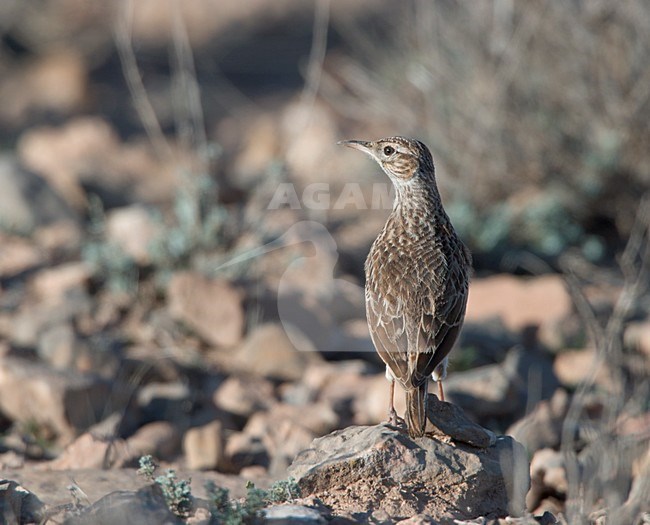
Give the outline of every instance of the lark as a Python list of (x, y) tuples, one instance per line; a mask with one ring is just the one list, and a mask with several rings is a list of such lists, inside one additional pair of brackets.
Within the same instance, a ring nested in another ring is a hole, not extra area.
[(374, 141), (347, 140), (339, 143), (364, 152), (377, 162), (392, 181), (396, 192), (394, 207), (384, 227), (372, 245), (365, 264), (366, 283), (365, 290), (366, 313), (372, 340), (377, 351), (386, 366), (386, 375), (390, 382), (389, 421), (396, 425), (399, 419), (394, 408), (394, 385), (396, 380), (406, 392), (406, 422), (409, 435), (416, 438), (424, 435), (426, 423), (426, 405), (429, 377), (438, 382), (439, 398), (444, 401), (442, 381), (447, 375), (448, 356), (457, 338), (465, 316), (471, 268), (471, 255), (456, 233), (443, 207), (436, 181), (432, 154), (422, 142), (401, 137), (392, 137)]

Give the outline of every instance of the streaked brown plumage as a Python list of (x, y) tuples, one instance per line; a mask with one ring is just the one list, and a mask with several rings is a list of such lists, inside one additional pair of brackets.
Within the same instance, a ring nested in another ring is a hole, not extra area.
[(371, 337), (378, 353), (386, 365), (391, 387), (389, 414), (391, 420), (397, 420), (393, 405), (394, 379), (402, 386), (406, 393), (406, 419), (409, 435), (416, 437), (424, 435), (426, 421), (426, 399), (430, 375), (439, 382), (439, 396), (443, 398), (441, 380), (446, 376), (447, 360), (463, 322), (467, 302), (471, 260), (470, 253), (457, 236), (443, 207), (436, 183), (432, 156), (426, 146), (419, 141), (398, 137), (392, 137), (373, 142), (359, 141), (345, 141), (340, 143), (365, 152), (378, 162), (395, 186), (396, 196), (394, 207), (383, 229), (373, 244), (366, 261), (366, 308)]

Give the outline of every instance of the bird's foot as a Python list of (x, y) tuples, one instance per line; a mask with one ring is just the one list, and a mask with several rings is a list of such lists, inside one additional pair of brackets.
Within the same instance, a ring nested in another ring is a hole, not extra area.
[(398, 429), (406, 429), (406, 423), (404, 419), (398, 416), (396, 411), (392, 408), (389, 412), (388, 419), (385, 424)]

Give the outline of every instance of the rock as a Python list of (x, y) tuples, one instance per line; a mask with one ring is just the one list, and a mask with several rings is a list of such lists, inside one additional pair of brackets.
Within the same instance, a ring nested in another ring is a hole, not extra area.
[(244, 467), (255, 466), (262, 466), (266, 468), (269, 466), (270, 458), (267, 450), (259, 436), (253, 436), (243, 432), (235, 432), (227, 438), (225, 453), (228, 465), (228, 470), (234, 472), (240, 472)]
[(65, 370), (73, 367), (75, 362), (76, 355), (80, 352), (81, 342), (70, 323), (64, 323), (46, 328), (40, 337), (37, 350), (39, 357), (54, 368), (61, 370)]
[(110, 211), (106, 218), (106, 229), (107, 241), (122, 249), (124, 253), (141, 265), (147, 265), (151, 260), (150, 250), (152, 243), (160, 232), (147, 208), (141, 205), (131, 205), (133, 206), (118, 208)]
[(60, 253), (68, 253), (75, 252), (80, 249), (84, 234), (80, 225), (69, 221), (59, 221), (54, 223), (48, 224), (40, 227), (33, 233), (33, 239), (38, 245), (42, 249), (55, 256)]
[(135, 492), (127, 491), (119, 491), (111, 492), (83, 510), (77, 515), (70, 516), (63, 524), (67, 525), (113, 525), (117, 523), (124, 525), (180, 525), (185, 522), (173, 514), (168, 508), (160, 485), (154, 483)]
[(38, 272), (30, 282), (30, 290), (41, 300), (54, 302), (63, 300), (66, 294), (71, 290), (75, 288), (85, 290), (87, 284), (92, 272), (89, 266), (83, 262), (72, 262), (63, 264), (45, 269)]
[(470, 290), (467, 309), (466, 322), (479, 322), (495, 317), (500, 317), (508, 329), (517, 332), (529, 327), (538, 327), (540, 336), (557, 326), (570, 316), (573, 310), (571, 298), (561, 277), (556, 275), (546, 275), (526, 279), (505, 274), (473, 280)]
[(27, 239), (14, 235), (9, 235), (0, 231), (0, 243), (3, 247), (0, 251), (0, 279), (16, 275), (38, 266), (44, 263), (44, 255), (40, 249)]
[(367, 427), (349, 427), (313, 441), (311, 447), (298, 455), (288, 471), (298, 482), (304, 494), (310, 494), (320, 499), (336, 513), (340, 511), (366, 513), (369, 508), (385, 511), (392, 520), (401, 519), (425, 512), (435, 520), (472, 519), (483, 515), (505, 516), (522, 512), (524, 508), (524, 497), (529, 485), (528, 465), (523, 447), (507, 436), (500, 436), (492, 447), (481, 449), (459, 443), (454, 445), (426, 437), (414, 440), (403, 433), (384, 425)]
[[(564, 387), (573, 388), (589, 378), (594, 364), (597, 358), (597, 351), (593, 348), (585, 348), (587, 349), (567, 350), (559, 353), (555, 358), (553, 365), (553, 369), (555, 374)], [(600, 386), (608, 390), (612, 389), (612, 381), (608, 373), (606, 365), (601, 365), (597, 371), (595, 378), (595, 382)]]
[(106, 382), (94, 376), (82, 374), (71, 371), (55, 371), (41, 364), (18, 358), (5, 356), (0, 358), (0, 410), (14, 421), (29, 422), (44, 426), (57, 434), (62, 442), (68, 442), (79, 432), (100, 420), (110, 402), (111, 386)]
[(185, 433), (183, 440), (183, 447), (187, 468), (194, 470), (216, 469), (218, 465), (224, 463), (224, 446), (223, 427), (220, 421), (216, 420), (202, 426), (189, 428)]
[(244, 328), (244, 314), (242, 306), (242, 294), (227, 281), (219, 279), (209, 279), (199, 274), (190, 272), (179, 272), (174, 275), (170, 281), (167, 290), (169, 312), (173, 318), (185, 324), (208, 342), (217, 346), (232, 346), (239, 342), (242, 336)]
[(487, 448), (493, 446), (496, 442), (497, 436), (492, 432), (484, 428), (470, 420), (460, 408), (450, 403), (439, 401), (436, 396), (429, 394), (427, 401), (427, 414), (428, 422), (432, 424), (437, 430), (437, 434), (441, 433), (456, 442), (468, 444), (480, 448)]
[(554, 373), (550, 359), (536, 351), (517, 346), (509, 351), (503, 363), (484, 366), (471, 370), (450, 374), (445, 382), (445, 392), (450, 401), (472, 414), (481, 422), (494, 417), (509, 417), (514, 419), (522, 415), (525, 410), (528, 396), (533, 395), (537, 399), (549, 399), (559, 385)]
[(25, 234), (40, 226), (62, 220), (76, 221), (77, 217), (61, 198), (52, 189), (43, 178), (19, 165), (13, 157), (2, 155), (0, 159), (0, 186), (2, 190), (0, 194), (0, 224), (3, 229)]
[(288, 381), (294, 381), (300, 379), (306, 367), (311, 363), (321, 361), (320, 357), (314, 352), (306, 352), (296, 349), (284, 330), (280, 325), (271, 323), (261, 325), (254, 329), (241, 346), (237, 348), (228, 356), (233, 367), (254, 375), (258, 375), (272, 379)]
[[(396, 522), (400, 525), (437, 525), (437, 522), (430, 517), (429, 515), (418, 514), (412, 517)], [(455, 521), (455, 525), (461, 522)]]
[(85, 100), (87, 89), (87, 69), (82, 55), (73, 49), (62, 46), (54, 46), (45, 53), (38, 53), (30, 59), (19, 62), (24, 65), (7, 78), (4, 78), (0, 88), (0, 94), (4, 100), (11, 100), (12, 104), (4, 104), (0, 112), (0, 120), (6, 120), (15, 125), (20, 125), (35, 115), (52, 114), (65, 115), (81, 108)]
[(191, 395), (192, 395), (189, 385), (181, 381), (165, 383), (152, 382), (145, 385), (140, 388), (137, 394), (137, 403), (142, 411), (141, 419), (145, 422), (164, 420), (174, 421), (175, 422), (188, 421), (192, 407)]
[(213, 395), (213, 400), (215, 405), (220, 408), (243, 418), (247, 419), (255, 412), (268, 409), (275, 401), (274, 389), (272, 383), (261, 377), (230, 376), (224, 380), (215, 391)]
[(565, 389), (558, 389), (550, 400), (544, 400), (539, 402), (532, 412), (512, 425), (506, 433), (524, 445), (530, 455), (541, 448), (554, 448), (560, 445), (562, 428), (569, 404), (569, 397)]
[[(8, 451), (0, 454), (0, 470), (9, 469), (20, 468), (24, 466), (26, 458), (24, 453), (19, 453), (12, 450)], [(8, 444), (7, 439), (5, 437), (4, 442), (5, 448)]]
[(537, 508), (542, 498), (550, 493), (561, 497), (567, 494), (568, 486), (562, 452), (547, 448), (536, 451), (533, 456), (530, 467), (531, 479), (531, 488), (526, 497), (527, 507), (533, 509)]
[(181, 436), (179, 430), (171, 423), (167, 421), (156, 421), (142, 426), (131, 436), (126, 441), (128, 451), (129, 450), (131, 457), (136, 459), (144, 455), (152, 455), (153, 457), (165, 460), (170, 460), (176, 457), (181, 447)]
[(650, 357), (650, 320), (639, 322), (630, 322), (626, 327), (624, 337), (626, 346), (639, 349), (638, 350), (642, 353), (649, 357)]
[(324, 525), (327, 521), (320, 513), (317, 509), (312, 508), (300, 505), (294, 505), (289, 504), (285, 505), (273, 505), (263, 510), (264, 518), (264, 523), (272, 525)]
[(2, 522), (7, 525), (19, 525), (31, 523), (41, 523), (46, 517), (46, 508), (44, 504), (37, 496), (14, 481), (5, 479), (0, 479), (0, 518)]
[(65, 449), (57, 458), (44, 465), (44, 468), (55, 470), (68, 470), (117, 467), (122, 466), (122, 462), (116, 465), (113, 459), (118, 456), (124, 457), (124, 444), (123, 440), (113, 440), (103, 439), (95, 436), (90, 433), (84, 433), (68, 446)]

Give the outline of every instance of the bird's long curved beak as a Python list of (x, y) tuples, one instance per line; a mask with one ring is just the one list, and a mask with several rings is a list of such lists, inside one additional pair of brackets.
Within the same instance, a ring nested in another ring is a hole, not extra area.
[(358, 150), (366, 153), (372, 155), (371, 150), (372, 152), (372, 143), (368, 141), (354, 140), (345, 140), (337, 142), (337, 145), (344, 145)]

